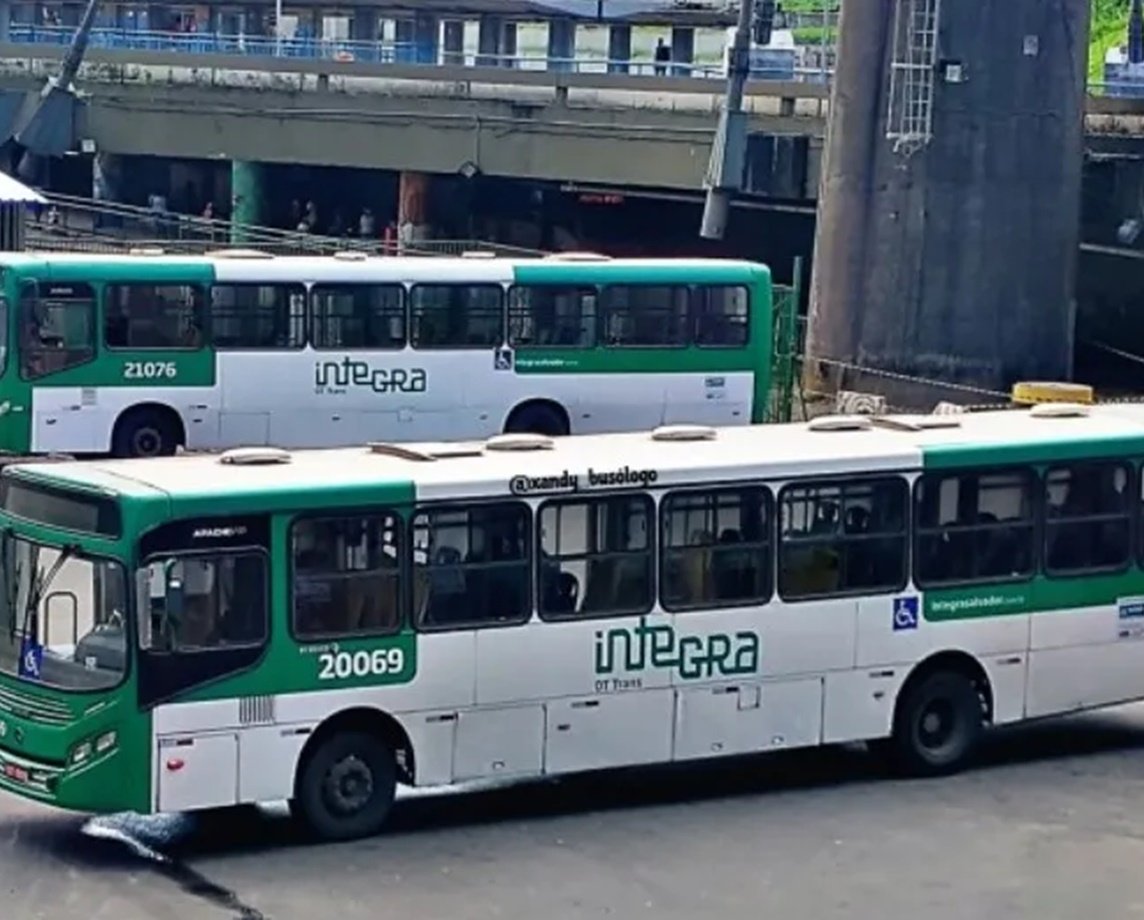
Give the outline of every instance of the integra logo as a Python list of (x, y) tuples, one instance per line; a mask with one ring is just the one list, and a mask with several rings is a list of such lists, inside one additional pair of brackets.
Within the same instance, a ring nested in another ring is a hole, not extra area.
[(231, 526), (205, 527), (195, 529), (192, 534), (192, 540), (205, 539), (224, 539), (233, 538), (245, 535), (248, 531), (247, 527), (243, 525), (235, 525)]
[(367, 387), (376, 393), (421, 393), (427, 390), (427, 372), (421, 368), (385, 368), (373, 367), (367, 362), (346, 357), (341, 360), (321, 361), (316, 363), (314, 381), (317, 393), (344, 394), (349, 387)]

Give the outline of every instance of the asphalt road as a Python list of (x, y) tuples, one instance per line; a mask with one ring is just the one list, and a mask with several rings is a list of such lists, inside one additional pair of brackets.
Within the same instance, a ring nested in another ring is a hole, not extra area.
[(370, 841), (318, 847), (299, 841), (283, 814), (252, 811), (204, 823), (181, 818), (87, 820), (6, 798), (0, 799), (0, 915), (7, 920), (208, 920), (212, 918), (466, 920), (559, 920), (582, 917), (758, 920), (762, 918), (982, 920), (1144, 916), (1144, 704), (1013, 731), (994, 738), (983, 767), (952, 778), (927, 781), (886, 780), (861, 750), (828, 750), (706, 766), (625, 772), (481, 791), (416, 796), (398, 806), (390, 832)]

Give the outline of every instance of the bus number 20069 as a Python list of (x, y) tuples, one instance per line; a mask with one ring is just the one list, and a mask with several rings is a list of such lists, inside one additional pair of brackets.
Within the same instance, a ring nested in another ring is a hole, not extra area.
[(318, 680), (346, 679), (352, 677), (366, 677), (400, 673), (404, 669), (405, 661), (404, 649), (399, 648), (369, 650), (362, 650), (354, 652), (321, 653), (318, 657), (320, 668)]

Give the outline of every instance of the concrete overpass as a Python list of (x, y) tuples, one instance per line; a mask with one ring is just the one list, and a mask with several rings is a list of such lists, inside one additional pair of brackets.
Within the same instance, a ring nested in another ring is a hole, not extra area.
[[(447, 174), (476, 169), (490, 176), (696, 191), (701, 186), (723, 90), (722, 81), (705, 78), (545, 72), (457, 66), (386, 65), (328, 60), (100, 49), (89, 49), (77, 84), (85, 98), (76, 130), (100, 151), (117, 154), (331, 165)], [(815, 197), (829, 91), (823, 83), (753, 81), (744, 97), (753, 139), (748, 163), (747, 190), (770, 198), (809, 201)], [(1110, 155), (1144, 156), (1144, 99), (1089, 96), (1089, 146)], [(64, 49), (42, 45), (0, 44), (1, 118), (14, 118), (16, 100), (56, 70)]]

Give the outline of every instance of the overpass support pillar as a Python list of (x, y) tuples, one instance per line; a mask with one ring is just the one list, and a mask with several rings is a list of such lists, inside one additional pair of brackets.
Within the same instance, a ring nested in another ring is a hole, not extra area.
[(548, 23), (547, 70), (552, 71), (570, 71), (574, 69), (576, 26), (575, 21), (570, 19), (553, 19)]
[(464, 43), (464, 34), (465, 22), (461, 20), (446, 20), (443, 26), (443, 64), (448, 65), (463, 66), (465, 62)]
[(231, 230), (230, 237), (232, 243), (243, 243), (251, 238), (251, 228), (261, 226), (263, 221), (264, 203), (264, 166), (260, 162), (233, 160), (231, 170)]
[(503, 52), (504, 26), (503, 19), (498, 16), (485, 14), (480, 17), (479, 24), (477, 66), (493, 67), (499, 65), (500, 57)]
[(672, 28), (671, 37), (672, 66), (671, 73), (675, 76), (690, 76), (694, 55), (694, 28), (677, 26)]
[(609, 29), (608, 54), (608, 73), (628, 73), (631, 56), (632, 38), (631, 25), (612, 25)]
[(6, 43), (10, 41), (10, 29), (12, 18), (12, 5), (10, 0), (0, 0), (0, 43)]
[(427, 238), (429, 229), (428, 206), (429, 175), (425, 173), (402, 171), (399, 178), (398, 215), (397, 222), (399, 240), (402, 248), (413, 245), (419, 240)]
[(438, 61), (440, 26), (440, 20), (435, 16), (429, 14), (421, 13), (415, 17), (413, 26), (415, 53), (415, 59), (418, 63), (436, 65)]

